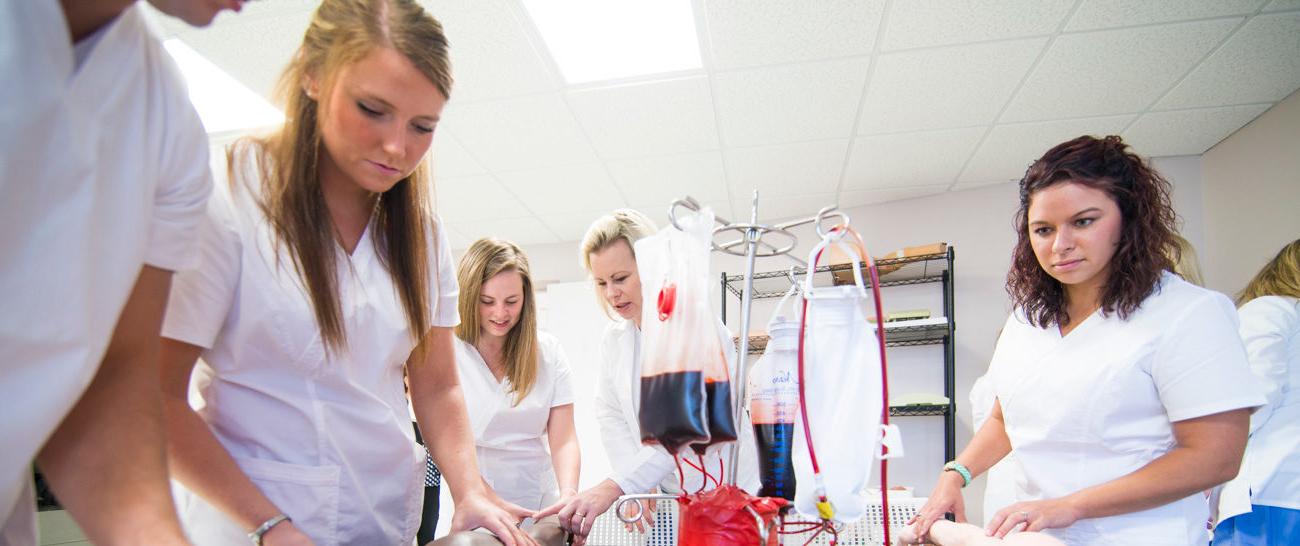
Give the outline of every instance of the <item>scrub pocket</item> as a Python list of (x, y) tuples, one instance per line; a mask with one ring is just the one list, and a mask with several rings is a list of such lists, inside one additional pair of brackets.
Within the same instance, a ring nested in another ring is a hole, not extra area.
[(339, 543), (337, 532), (339, 503), (339, 468), (335, 466), (306, 466), (259, 459), (237, 458), (236, 462), (260, 490), (278, 507), (293, 520), (294, 525), (310, 537), (317, 546), (333, 546)]

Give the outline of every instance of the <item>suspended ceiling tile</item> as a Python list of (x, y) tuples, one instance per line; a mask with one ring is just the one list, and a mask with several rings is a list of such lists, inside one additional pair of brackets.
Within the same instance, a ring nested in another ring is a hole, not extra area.
[(1265, 7), (1264, 11), (1269, 12), (1287, 10), (1295, 10), (1300, 9), (1300, 0), (1275, 0)]
[(871, 52), (885, 2), (881, 0), (828, 0), (813, 2), (802, 0), (720, 0), (704, 2), (709, 40), (712, 49), (713, 69), (724, 69), (863, 55)]
[(300, 45), (313, 12), (304, 10), (246, 20), (231, 18), (229, 24), (203, 29), (189, 29), (176, 35), (214, 64), (260, 95), (274, 102), (274, 92), (276, 83)]
[(1268, 109), (1269, 105), (1247, 105), (1230, 107), (1160, 112), (1152, 112), (1142, 115), (1122, 136), (1140, 155), (1149, 156), (1200, 155)]
[(841, 191), (838, 205), (841, 209), (910, 199), (943, 193), (947, 190), (948, 184), (941, 185), (928, 185), (904, 188), (869, 190), (857, 190)]
[(487, 172), (456, 140), (450, 131), (440, 128), (435, 134), (429, 158), (432, 165), (435, 180), (473, 175), (487, 174)]
[(1222, 47), (1201, 64), (1156, 105), (1158, 109), (1200, 107), (1280, 101), (1300, 86), (1300, 12), (1260, 15), (1250, 20)]
[(854, 141), (842, 189), (849, 190), (879, 189), (933, 185), (950, 185), (956, 178), (987, 130), (983, 127), (961, 129), (860, 137)]
[[(650, 218), (658, 229), (664, 229), (671, 226), (668, 215), (669, 203), (646, 203), (632, 207)], [(746, 215), (742, 220), (732, 214), (733, 210), (727, 201), (700, 201), (701, 206), (706, 206), (713, 210), (715, 217), (720, 217), (732, 221), (739, 222), (748, 220), (747, 211), (746, 207)], [(690, 210), (678, 208), (678, 214), (690, 214)], [(717, 240), (724, 240), (724, 236), (720, 236)]]
[(957, 44), (982, 41), (1045, 35), (1055, 32), (1070, 11), (1075, 0), (983, 0), (956, 2), (948, 0), (908, 0), (893, 2), (887, 15), (885, 36), (882, 47), (884, 51)]
[(902, 52), (881, 55), (873, 72), (858, 130), (859, 135), (985, 125), (993, 122), (1047, 42), (1046, 37), (972, 45)]
[(448, 241), (452, 249), (455, 250), (468, 248), (473, 242), (473, 240), (457, 231), (455, 227), (450, 222), (444, 222), (441, 227), (446, 230)]
[(473, 221), (523, 217), (531, 215), (531, 211), (499, 182), (488, 174), (477, 176), (453, 177), (435, 180), (436, 198), (436, 211), (449, 222)]
[(1020, 180), (1029, 165), (1053, 146), (1082, 135), (1102, 136), (1119, 133), (1136, 116), (1126, 115), (1083, 119), (1000, 125), (994, 127), (974, 154), (958, 179), (958, 183)]
[(954, 185), (950, 191), (962, 191), (981, 188), (990, 186), (1006, 184), (1017, 184), (1019, 181), (997, 180), (992, 181), (968, 182), (961, 182)]
[(602, 164), (598, 163), (581, 164), (511, 172), (497, 173), (498, 179), (526, 206), (537, 215), (579, 212), (595, 210), (610, 210), (627, 205)]
[(659, 203), (665, 207), (675, 199), (688, 195), (702, 201), (725, 201), (729, 198), (723, 164), (722, 153), (718, 151), (711, 151), (607, 162), (615, 183), (621, 190), (628, 202), (640, 204)]
[(809, 142), (729, 149), (724, 152), (727, 169), (728, 186), (733, 199), (747, 198), (752, 195), (752, 190), (757, 189), (763, 197), (772, 198), (809, 193), (833, 193), (837, 189), (848, 146), (849, 140), (827, 140)]
[[(760, 222), (769, 222), (773, 221), (814, 216), (820, 209), (827, 206), (837, 205), (838, 200), (835, 192), (829, 193), (809, 193), (776, 198), (760, 193), (758, 218)], [(740, 219), (734, 217), (730, 219), (737, 221), (748, 221), (751, 211), (751, 198), (747, 196), (742, 199), (732, 198), (732, 209)]]
[(1216, 20), (1064, 35), (1057, 38), (1003, 115), (1000, 121), (1011, 122), (1108, 115), (1143, 111), (1172, 86), (1222, 40), (1240, 20)]
[(868, 66), (867, 59), (846, 59), (721, 73), (714, 78), (715, 106), (719, 112), (723, 142), (726, 147), (749, 146), (832, 138), (846, 138), (850, 136), (862, 94)]
[(596, 161), (596, 157), (581, 129), (559, 94), (542, 95), (458, 105), (454, 100), (447, 105), (442, 124), (449, 125), (459, 141), (484, 167), (493, 172), (507, 171)]
[(561, 86), (559, 80), (552, 72), (548, 57), (532, 43), (521, 9), (504, 2), (437, 2), (428, 9), (441, 22), (447, 36), (455, 81), (452, 92), (453, 101), (465, 102), (555, 91)]
[(1237, 15), (1247, 15), (1256, 11), (1266, 0), (1085, 0), (1066, 25), (1066, 32), (1172, 22)]
[[(613, 210), (597, 210), (584, 212), (559, 214), (541, 215), (540, 219), (562, 242), (575, 241), (580, 241), (593, 222), (604, 215), (609, 214)], [(574, 260), (577, 261), (577, 250), (575, 247)]]
[(568, 103), (599, 155), (606, 159), (640, 157), (718, 149), (717, 129), (707, 76), (616, 86), (568, 93)]
[(538, 244), (548, 244), (562, 242), (560, 238), (555, 234), (539, 219), (535, 217), (518, 218), (488, 221), (472, 221), (453, 223), (452, 227), (472, 241), (487, 237), (494, 237), (506, 240), (522, 246)]

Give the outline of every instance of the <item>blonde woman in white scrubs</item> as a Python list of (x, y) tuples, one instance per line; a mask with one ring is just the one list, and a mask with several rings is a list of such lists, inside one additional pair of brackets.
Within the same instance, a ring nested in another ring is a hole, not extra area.
[(1267, 403), (1251, 417), (1250, 436), (1239, 476), (1223, 486), (1217, 497), (1217, 523), (1214, 539), (1215, 546), (1259, 546), (1294, 543), (1300, 530), (1300, 239), (1288, 244), (1260, 270), (1239, 296), (1241, 325), (1240, 334), (1246, 346), (1252, 372), (1264, 384)]
[[(674, 460), (661, 447), (642, 445), (638, 416), (640, 397), (640, 356), (642, 304), (641, 286), (633, 243), (656, 232), (655, 224), (640, 212), (630, 209), (620, 209), (595, 221), (589, 228), (580, 246), (581, 259), (596, 286), (599, 303), (606, 312), (617, 316), (616, 322), (607, 327), (600, 341), (600, 386), (595, 397), (597, 417), (606, 454), (613, 468), (613, 475), (573, 497), (548, 508), (540, 514), (558, 514), (561, 527), (574, 533), (579, 545), (590, 531), (596, 518), (607, 511), (620, 496), (658, 491), (677, 493), (680, 489)], [(758, 488), (757, 457), (748, 420), (739, 424), (740, 441), (727, 449), (740, 449), (738, 469), (726, 469), (727, 473), (738, 472), (738, 486), (752, 492)], [(633, 527), (649, 534), (647, 543), (658, 544), (675, 536), (666, 526), (654, 525), (653, 505), (647, 504), (643, 518)], [(685, 491), (692, 492), (709, 486), (702, 473), (683, 464)], [(728, 350), (728, 360), (734, 362), (734, 347)], [(728, 342), (723, 349), (734, 346)]]
[[(463, 389), (471, 403), (469, 413), (483, 480), (505, 500), (535, 511), (577, 494), (581, 456), (574, 424), (574, 398), (568, 362), (557, 339), (538, 330), (536, 305), (528, 260), (518, 245), (491, 237), (474, 242), (460, 260), (457, 278), (461, 288), (460, 310), (461, 324), (456, 327), (456, 360)], [(541, 520), (527, 530), (541, 544), (562, 546), (565, 536), (554, 516)], [(439, 540), (438, 545), (490, 545), (499, 543), (489, 536), (473, 533), (462, 533)]]
[(1202, 492), (1235, 476), (1244, 450), (1251, 409), (1265, 400), (1250, 380), (1232, 303), (1227, 297), (1195, 286), (1172, 274), (1175, 215), (1169, 201), (1169, 184), (1114, 136), (1101, 139), (1085, 136), (1055, 146), (1030, 167), (1021, 183), (1017, 244), (1007, 285), (1016, 307), (1004, 326), (989, 372), (997, 402), (989, 419), (955, 460), (946, 465), (932, 494), (917, 516), (922, 534), (948, 511), (965, 520), (960, 488), (1014, 450), (1025, 479), (1015, 503), (998, 511), (985, 529), (998, 538), (1016, 530), (1043, 531), (1072, 546), (1095, 546), (1131, 543), (1166, 546), (1205, 545), (1208, 511)]
[(273, 135), (236, 142), (219, 174), (200, 245), (201, 267), (177, 278), (163, 328), (162, 379), (168, 417), (168, 455), (178, 488), (177, 506), (188, 534), (199, 545), (265, 544), (410, 545), (419, 525), (425, 458), (414, 439), (403, 391), (403, 366), (408, 369), (413, 407), (434, 459), (455, 492), (454, 529), (486, 527), (509, 545), (536, 544), (514, 526), (531, 512), (500, 501), (480, 480), (453, 354), (457, 291), (445, 230), (430, 210), (426, 152), (451, 87), (447, 44), (441, 26), (413, 0), (325, 0), (315, 13), (302, 45), (280, 81), (288, 119)]

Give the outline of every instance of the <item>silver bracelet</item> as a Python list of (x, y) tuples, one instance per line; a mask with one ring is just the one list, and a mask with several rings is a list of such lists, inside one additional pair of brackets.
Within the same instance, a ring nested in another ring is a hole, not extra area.
[(263, 523), (256, 529), (247, 535), (254, 546), (262, 546), (264, 535), (277, 525), (283, 522), (291, 522), (292, 520), (286, 515), (282, 513), (269, 519)]

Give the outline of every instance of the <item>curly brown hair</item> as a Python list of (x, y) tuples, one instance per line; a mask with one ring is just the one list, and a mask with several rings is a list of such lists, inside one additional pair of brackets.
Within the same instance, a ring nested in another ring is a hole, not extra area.
[(1176, 215), (1171, 204), (1169, 182), (1129, 149), (1118, 135), (1101, 138), (1082, 136), (1053, 147), (1031, 165), (1020, 182), (1020, 203), (1015, 222), (1018, 238), (1005, 289), (1032, 325), (1042, 328), (1070, 323), (1064, 286), (1041, 267), (1031, 245), (1027, 211), (1036, 192), (1060, 183), (1073, 182), (1103, 191), (1116, 203), (1121, 213), (1121, 232), (1119, 244), (1110, 262), (1110, 272), (1102, 290), (1100, 305), (1103, 314), (1117, 313), (1122, 320), (1128, 318), (1156, 288), (1164, 271), (1172, 270), (1181, 253), (1175, 237)]

